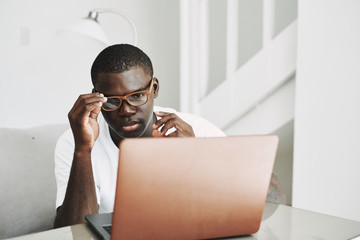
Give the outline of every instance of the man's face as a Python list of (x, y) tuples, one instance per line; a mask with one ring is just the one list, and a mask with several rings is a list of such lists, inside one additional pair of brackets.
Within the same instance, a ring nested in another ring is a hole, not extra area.
[[(102, 110), (103, 115), (110, 128), (110, 131), (113, 137), (120, 138), (147, 137), (152, 136), (152, 131), (154, 98), (156, 97), (159, 88), (157, 79), (154, 79), (153, 86), (149, 95), (147, 103), (141, 106), (136, 107), (131, 105), (126, 101), (124, 100), (119, 108), (113, 111), (106, 111)], [(142, 68), (136, 67), (121, 73), (102, 73), (99, 75), (94, 87), (98, 92), (103, 93), (106, 97), (117, 96), (124, 96), (135, 92), (149, 89), (152, 76), (144, 72)]]

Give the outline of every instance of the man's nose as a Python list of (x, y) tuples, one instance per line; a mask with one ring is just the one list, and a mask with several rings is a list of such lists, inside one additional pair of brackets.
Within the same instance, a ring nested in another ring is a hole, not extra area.
[(136, 109), (135, 107), (130, 105), (127, 101), (122, 101), (122, 103), (120, 107), (118, 112), (120, 113), (118, 114), (125, 115), (131, 115), (135, 113), (136, 113)]

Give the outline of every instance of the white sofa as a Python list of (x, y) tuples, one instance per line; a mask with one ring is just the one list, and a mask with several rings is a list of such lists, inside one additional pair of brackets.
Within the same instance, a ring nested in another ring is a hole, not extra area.
[(40, 231), (52, 228), (56, 211), (55, 210), (56, 185), (54, 171), (54, 150), (57, 139), (68, 127), (67, 123), (58, 125), (49, 125), (26, 129), (22, 129), (0, 128), (0, 190), (1, 194), (0, 199), (0, 239), (7, 238)]

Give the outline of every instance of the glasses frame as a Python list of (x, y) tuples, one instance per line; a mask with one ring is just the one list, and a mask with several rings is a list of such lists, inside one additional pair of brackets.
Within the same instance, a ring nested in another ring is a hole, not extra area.
[[(114, 111), (118, 109), (122, 106), (123, 101), (125, 100), (130, 106), (137, 107), (144, 105), (148, 102), (149, 98), (149, 96), (151, 92), (153, 86), (153, 82), (154, 78), (152, 78), (150, 84), (149, 88), (145, 90), (133, 92), (128, 94), (124, 96), (115, 96), (107, 97), (107, 99), (111, 99), (116, 98), (120, 100), (120, 102), (119, 106), (115, 108), (110, 110), (111, 109), (104, 109), (103, 105), (102, 107), (102, 110), (110, 112), (110, 111)], [(128, 99), (131, 95), (138, 94), (140, 93), (142, 93), (146, 94), (147, 100), (142, 104), (138, 105), (134, 105), (129, 102)]]

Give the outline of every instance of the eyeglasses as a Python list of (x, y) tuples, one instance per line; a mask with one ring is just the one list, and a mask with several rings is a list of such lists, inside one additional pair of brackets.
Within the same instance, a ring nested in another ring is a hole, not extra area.
[(151, 79), (151, 80), (149, 89), (141, 91), (134, 92), (124, 96), (115, 96), (107, 97), (107, 102), (103, 103), (101, 108), (105, 111), (114, 111), (120, 108), (124, 99), (130, 105), (136, 107), (146, 104), (149, 98), (149, 95), (151, 92), (153, 84), (153, 80), (154, 78)]

